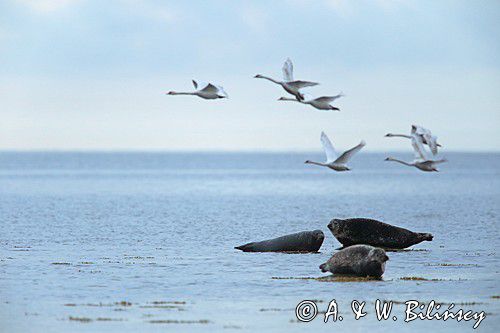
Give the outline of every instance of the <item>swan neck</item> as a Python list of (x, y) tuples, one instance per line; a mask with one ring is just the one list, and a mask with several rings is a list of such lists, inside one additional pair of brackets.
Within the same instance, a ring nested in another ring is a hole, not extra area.
[(412, 137), (410, 135), (402, 134), (392, 134), (393, 137), (402, 137), (411, 139)]
[(327, 164), (319, 162), (311, 161), (307, 162), (310, 164), (313, 164), (321, 166), (327, 166)]
[(272, 78), (262, 75), (261, 74), (261, 78), (265, 79), (277, 84), (281, 84), (280, 83)]
[(413, 165), (407, 162), (393, 158), (392, 161), (393, 161), (409, 166), (413, 166)]

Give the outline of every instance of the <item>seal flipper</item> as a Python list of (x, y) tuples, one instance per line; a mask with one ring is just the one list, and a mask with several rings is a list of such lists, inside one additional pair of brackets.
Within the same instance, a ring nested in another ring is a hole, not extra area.
[(254, 243), (249, 243), (235, 247), (233, 248), (246, 252), (253, 252), (253, 247)]

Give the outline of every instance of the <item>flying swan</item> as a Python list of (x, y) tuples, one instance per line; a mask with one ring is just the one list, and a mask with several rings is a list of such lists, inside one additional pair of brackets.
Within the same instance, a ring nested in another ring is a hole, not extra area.
[(294, 96), (299, 100), (303, 100), (304, 98), (301, 92), (300, 93), (300, 89), (307, 87), (315, 86), (320, 83), (298, 80), (294, 80), (293, 75), (293, 66), (292, 61), (288, 58), (284, 64), (282, 69), (283, 73), (283, 81), (278, 81), (272, 78), (259, 74), (255, 75), (254, 78), (260, 78), (268, 80), (274, 83), (282, 86), (284, 90)]
[(292, 101), (299, 102), (303, 104), (307, 104), (312, 106), (317, 109), (322, 110), (327, 110), (340, 111), (340, 109), (330, 104), (337, 99), (341, 97), (346, 96), (341, 92), (340, 94), (333, 96), (323, 96), (316, 98), (310, 98), (307, 94), (303, 94), (303, 100), (301, 100), (294, 98), (282, 97), (277, 100), (282, 101)]
[(427, 158), (425, 150), (423, 146), (423, 140), (421, 136), (414, 134), (411, 138), (415, 156), (414, 162), (407, 162), (391, 157), (387, 157), (384, 161), (392, 161), (400, 163), (407, 166), (411, 166), (423, 171), (430, 172), (438, 172), (437, 165), (448, 161), (446, 159), (434, 160)]
[(321, 142), (326, 155), (327, 159), (325, 163), (316, 162), (308, 160), (304, 162), (307, 164), (313, 164), (326, 167), (336, 171), (347, 171), (352, 170), (346, 166), (346, 163), (358, 152), (366, 145), (365, 141), (363, 140), (356, 146), (342, 153), (338, 158), (332, 144), (325, 133), (323, 131), (321, 134)]
[(166, 95), (192, 95), (200, 97), (204, 99), (211, 99), (228, 98), (227, 94), (221, 86), (215, 85), (211, 83), (202, 83), (198, 84), (198, 81), (192, 80), (194, 87), (196, 90), (192, 92), (181, 92), (169, 91)]
[(384, 136), (389, 137), (403, 137), (411, 139), (415, 135), (421, 137), (423, 143), (429, 146), (433, 155), (437, 155), (438, 151), (438, 147), (442, 147), (437, 141), (437, 137), (432, 135), (431, 131), (421, 126), (416, 125), (412, 125), (411, 131), (411, 135), (389, 133)]

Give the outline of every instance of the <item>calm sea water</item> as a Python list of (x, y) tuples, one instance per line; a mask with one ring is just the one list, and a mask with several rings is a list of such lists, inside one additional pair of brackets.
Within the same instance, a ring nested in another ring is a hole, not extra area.
[[(236, 332), (275, 331), (299, 332), (313, 329), (317, 331), (418, 331), (472, 331), (473, 321), (416, 321), (404, 323), (405, 300), (432, 301), (457, 304), (454, 309), (485, 311), (486, 316), (478, 331), (494, 331), (500, 323), (499, 274), (500, 154), (446, 154), (450, 162), (441, 166), (441, 173), (428, 173), (383, 161), (384, 155), (361, 153), (352, 161), (353, 172), (339, 173), (302, 163), (307, 159), (324, 159), (320, 154), (281, 154), (55, 153), (0, 153), (0, 332), (106, 332), (213, 331)], [(392, 252), (382, 281), (327, 282), (314, 279), (325, 275), (317, 268), (340, 246), (325, 226), (334, 218), (370, 217), (417, 231), (433, 233), (435, 241), (420, 243), (407, 252)], [(326, 236), (320, 254), (255, 254), (238, 252), (232, 247), (249, 242), (312, 229), (322, 229)], [(297, 322), (294, 311), (296, 305), (303, 299), (316, 300), (320, 311), (325, 311), (330, 300), (337, 300), (342, 321), (323, 323), (321, 314), (310, 323)], [(398, 320), (376, 321), (373, 304), (377, 299), (397, 301), (392, 313)], [(354, 321), (350, 305), (352, 300), (366, 301), (367, 317)]]

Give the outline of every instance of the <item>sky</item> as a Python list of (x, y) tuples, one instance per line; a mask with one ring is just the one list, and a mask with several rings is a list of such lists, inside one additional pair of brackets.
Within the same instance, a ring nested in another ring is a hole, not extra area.
[[(123, 150), (188, 151), (320, 151), (320, 132), (326, 131), (337, 150), (350, 148), (364, 138), (369, 151), (411, 151), (409, 140), (383, 137), (387, 132), (408, 133), (412, 124), (419, 124), (432, 130), (446, 151), (500, 151), (500, 1), (362, 0), (205, 1), (63, 0), (0, 0), (0, 150)], [(294, 62), (295, 78), (319, 82), (318, 86), (304, 89), (313, 96), (334, 95), (341, 91), (347, 96), (335, 101), (341, 112), (323, 112), (298, 103), (277, 101), (287, 93), (269, 81), (252, 78), (257, 73), (280, 79), (282, 63), (289, 57)], [(223, 85), (230, 99), (205, 100), (192, 96), (166, 96), (165, 91), (192, 91), (191, 78)]]

